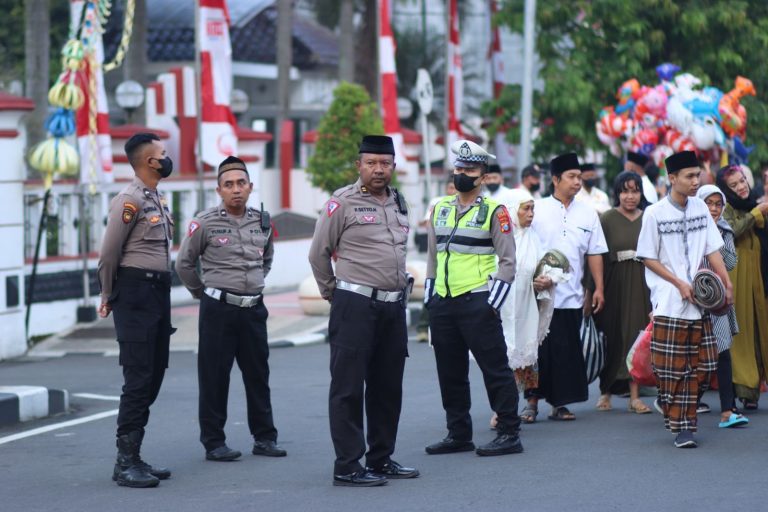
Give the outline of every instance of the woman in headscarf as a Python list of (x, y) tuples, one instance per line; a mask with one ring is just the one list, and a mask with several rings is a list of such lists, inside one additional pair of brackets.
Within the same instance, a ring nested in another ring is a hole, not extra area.
[[(533, 423), (538, 413), (536, 401), (528, 397), (528, 390), (538, 388), (538, 374), (537, 367), (538, 347), (546, 332), (541, 333), (539, 323), (539, 306), (537, 302), (536, 293), (553, 286), (552, 278), (544, 276), (534, 277), (537, 265), (544, 254), (537, 236), (530, 228), (534, 215), (534, 198), (525, 188), (510, 189), (506, 205), (511, 217), (516, 247), (516, 273), (513, 292), (509, 296), (500, 311), (510, 367), (514, 370), (519, 389), (524, 389), (524, 396), (529, 402), (519, 415), (523, 423)], [(494, 426), (495, 415), (491, 422)]]
[(768, 212), (768, 203), (757, 204), (757, 194), (752, 190), (740, 166), (732, 165), (718, 170), (716, 182), (718, 187), (724, 194), (727, 202), (723, 216), (733, 230), (739, 263), (730, 275), (734, 287), (736, 316), (740, 332), (734, 336), (731, 352), (733, 367), (733, 379), (736, 395), (742, 402), (745, 409), (750, 410), (757, 409), (760, 392), (760, 383), (765, 379), (768, 366), (768, 307), (765, 294), (766, 278), (761, 269), (761, 242), (766, 239), (766, 216)]
[[(717, 341), (718, 355), (717, 373), (719, 394), (721, 405), (720, 429), (741, 426), (746, 424), (750, 421), (737, 411), (735, 404), (732, 375), (732, 365), (730, 351), (734, 334), (738, 334), (738, 327), (734, 307), (730, 305), (724, 315), (711, 314), (713, 329)], [(720, 251), (727, 270), (732, 273), (738, 262), (738, 257), (734, 242), (733, 230), (722, 215), (726, 202), (726, 198), (722, 191), (715, 185), (708, 184), (699, 188), (697, 196), (704, 201), (723, 238), (724, 244)], [(701, 395), (696, 412), (701, 413), (709, 410), (709, 406), (701, 402)]]
[(628, 411), (639, 414), (646, 414), (652, 411), (639, 397), (639, 388), (628, 373), (626, 357), (639, 332), (645, 328), (648, 323), (651, 310), (650, 293), (645, 281), (645, 267), (636, 257), (637, 245), (642, 223), (643, 210), (647, 203), (644, 197), (641, 177), (634, 172), (626, 171), (619, 174), (614, 181), (614, 208), (601, 215), (601, 224), (609, 250), (604, 256), (605, 307), (596, 317), (598, 327), (606, 336), (606, 363), (600, 375), (600, 387), (601, 395), (595, 407), (601, 411), (612, 410), (611, 394), (625, 394), (628, 387), (630, 394)]

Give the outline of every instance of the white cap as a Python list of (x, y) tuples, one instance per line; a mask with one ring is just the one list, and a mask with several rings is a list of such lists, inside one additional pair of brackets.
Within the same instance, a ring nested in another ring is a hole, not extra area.
[(451, 149), (452, 153), (456, 154), (457, 156), (454, 162), (454, 167), (473, 167), (479, 164), (487, 164), (489, 158), (496, 158), (495, 155), (490, 154), (478, 144), (468, 140), (458, 140), (452, 144)]

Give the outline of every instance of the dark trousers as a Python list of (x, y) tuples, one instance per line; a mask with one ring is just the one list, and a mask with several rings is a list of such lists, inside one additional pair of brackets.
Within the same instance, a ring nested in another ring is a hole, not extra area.
[(471, 400), (469, 378), (469, 350), (471, 350), (482, 372), (490, 406), (498, 415), (498, 429), (499, 433), (518, 434), (520, 421), (517, 411), (518, 405), (518, 392), (513, 372), (508, 365), (507, 349), (500, 320), (488, 303), (488, 292), (478, 293), (468, 293), (454, 298), (442, 298), (436, 295), (428, 303), (431, 330), (443, 407), (446, 412), (448, 435), (456, 440), (467, 441), (472, 440)]
[(169, 344), (172, 331), (170, 315), (170, 275), (163, 274), (164, 278), (147, 280), (119, 273), (110, 302), (113, 311), (115, 327), (120, 350), (119, 361), (122, 367), (124, 379), (117, 420), (117, 435), (122, 436), (134, 431), (139, 431), (143, 434), (149, 418), (149, 408), (157, 398), (169, 360)]
[(736, 407), (735, 403), (734, 390), (732, 378), (732, 361), (729, 348), (719, 353), (718, 358), (717, 370), (718, 388), (721, 406), (721, 412), (730, 411)]
[(249, 308), (242, 308), (203, 295), (200, 302), (198, 367), (200, 440), (208, 451), (224, 445), (226, 437), (224, 431), (227, 415), (228, 394), (232, 367), (235, 359), (241, 371), (246, 394), (248, 422), (251, 433), (256, 440), (277, 440), (277, 431), (274, 426), (269, 384), (268, 347), (266, 320), (269, 314), (263, 303)]
[[(399, 302), (390, 303), (375, 301), (358, 294), (336, 289), (333, 296), (329, 324), (331, 384), (329, 394), (329, 414), (331, 435), (336, 455), (334, 474), (346, 474), (362, 469), (359, 461), (365, 453), (367, 466), (379, 466), (387, 462), (394, 451), (402, 401), (402, 383), (407, 347), (407, 330), (404, 306)], [(363, 423), (363, 408), (364, 404), (368, 425), (367, 440), (369, 448), (367, 454)]]

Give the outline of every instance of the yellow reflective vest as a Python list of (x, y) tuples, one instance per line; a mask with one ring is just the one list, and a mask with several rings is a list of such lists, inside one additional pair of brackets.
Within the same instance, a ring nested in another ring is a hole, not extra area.
[(457, 211), (456, 196), (445, 196), (434, 208), (433, 223), (436, 239), (436, 258), (437, 262), (435, 284), (435, 292), (442, 297), (460, 295), (483, 286), (487, 286), (488, 276), (497, 270), (496, 257), (490, 231), (492, 215), (498, 205), (496, 201), (481, 197), (457, 220)]

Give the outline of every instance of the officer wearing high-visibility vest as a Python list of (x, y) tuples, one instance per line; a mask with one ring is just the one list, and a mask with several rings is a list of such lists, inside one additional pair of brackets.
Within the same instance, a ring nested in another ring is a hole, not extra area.
[[(504, 206), (480, 195), (488, 168), (489, 154), (476, 143), (459, 139), (450, 149), (456, 155), (453, 178), (458, 195), (444, 197), (434, 208), (428, 228), (428, 262), (424, 304), (429, 309), (430, 325), (443, 406), (446, 412), (448, 435), (441, 441), (425, 447), (428, 454), (441, 454), (475, 450), (478, 455), (485, 456), (519, 453), (524, 450), (518, 436), (520, 421), (517, 413), (518, 393), (513, 373), (508, 364), (507, 349), (498, 312), (511, 289), (515, 273), (515, 246), (510, 217)], [(472, 421), (470, 415), (469, 350), (471, 350), (482, 372), (491, 407), (498, 414), (497, 435), (494, 440), (476, 449), (472, 441)]]

